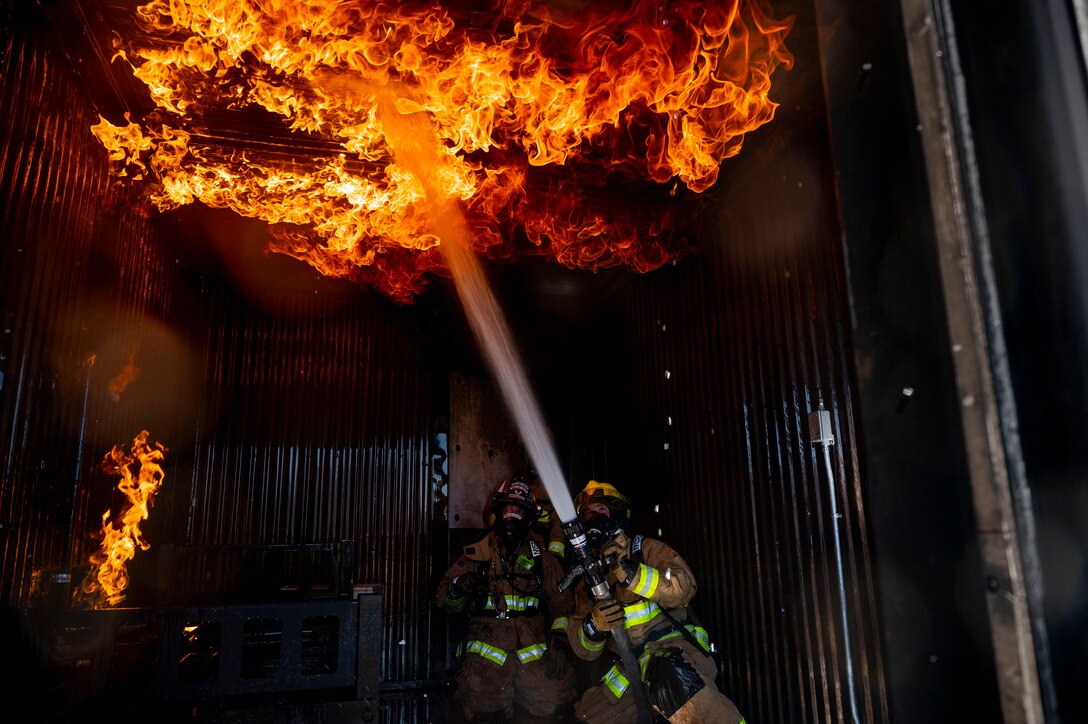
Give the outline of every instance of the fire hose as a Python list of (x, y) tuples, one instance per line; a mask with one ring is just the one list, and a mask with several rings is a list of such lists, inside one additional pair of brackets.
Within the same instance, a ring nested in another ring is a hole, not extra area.
[[(580, 520), (576, 518), (563, 524), (563, 530), (570, 542), (575, 561), (567, 581), (579, 573), (584, 576), (586, 586), (597, 602), (612, 599), (606, 576), (605, 561), (599, 556), (594, 555), (589, 545)], [(638, 714), (637, 724), (652, 724), (654, 716), (646, 689), (642, 682), (641, 671), (625, 628), (621, 625), (611, 629), (613, 641), (634, 695)]]

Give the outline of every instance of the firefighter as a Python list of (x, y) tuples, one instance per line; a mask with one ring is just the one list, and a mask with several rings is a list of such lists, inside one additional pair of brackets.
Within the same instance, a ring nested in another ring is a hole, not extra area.
[(575, 507), (582, 522), (590, 548), (606, 562), (612, 598), (596, 602), (581, 580), (575, 588), (575, 610), (569, 625), (569, 641), (576, 656), (585, 661), (595, 661), (608, 649), (615, 655), (610, 630), (623, 625), (639, 664), (642, 681), (631, 682), (618, 656), (598, 684), (586, 690), (574, 708), (578, 720), (600, 724), (636, 722), (637, 708), (631, 686), (645, 685), (654, 713), (672, 722), (687, 724), (740, 724), (744, 721), (734, 704), (716, 688), (717, 667), (711, 656), (707, 633), (695, 619), (689, 605), (696, 591), (696, 582), (689, 567), (676, 551), (661, 541), (628, 533), (631, 512), (628, 499), (611, 484), (591, 480), (575, 499)]
[[(524, 469), (512, 474), (511, 479), (526, 482), (537, 505), (539, 513), (531, 528), (547, 542), (547, 550), (558, 558), (561, 563), (565, 563), (567, 540), (562, 528), (562, 524), (555, 512), (545, 487), (532, 466), (528, 465)], [(492, 506), (490, 500), (485, 509), (485, 521), (490, 527), (493, 522)]]
[(489, 511), (490, 531), (481, 541), (469, 546), (444, 575), (437, 590), (437, 604), (447, 612), (468, 614), (467, 637), (459, 652), (459, 666), (454, 697), (467, 722), (506, 722), (515, 717), (515, 705), (530, 716), (565, 720), (577, 695), (574, 669), (570, 659), (566, 631), (573, 604), (572, 592), (557, 589), (564, 572), (557, 558), (545, 552), (543, 539), (530, 530), (539, 510), (525, 480), (508, 478), (491, 494)]

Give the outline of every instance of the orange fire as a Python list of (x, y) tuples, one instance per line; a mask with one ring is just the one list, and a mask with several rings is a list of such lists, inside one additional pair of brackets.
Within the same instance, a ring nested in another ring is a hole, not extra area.
[[(117, 487), (128, 498), (128, 504), (115, 522), (111, 522), (111, 510), (103, 513), (102, 542), (98, 551), (90, 557), (91, 568), (81, 587), (83, 595), (95, 601), (95, 607), (115, 606), (125, 598), (124, 592), (128, 585), (127, 563), (134, 558), (136, 550), (146, 550), (150, 547), (140, 532), (140, 522), (147, 520), (154, 496), (163, 483), (164, 475), (161, 465), (166, 449), (160, 443), (150, 445), (147, 441), (149, 433), (145, 430), (136, 437), (130, 453), (125, 453), (121, 446), (115, 446), (102, 463), (106, 472), (122, 477)], [(138, 471), (134, 475), (133, 468), (138, 465)]]
[(307, 261), (322, 272), (372, 285), (398, 301), (411, 301), (430, 271), (443, 272), (417, 178), (393, 161), (375, 105), (379, 89), (395, 88), (400, 114), (424, 114), (439, 139), (441, 194), (461, 202), (478, 251), (498, 261), (540, 254), (573, 268), (623, 267), (646, 272), (689, 252), (677, 210), (677, 189), (698, 193), (714, 184), (722, 161), (739, 152), (745, 134), (772, 120), (777, 104), (769, 99), (772, 73), (794, 61), (783, 43), (793, 21), (773, 19), (763, 0), (638, 0), (634, 3), (611, 0), (477, 0), (462, 11), (433, 2), (306, 0), (156, 0), (137, 9), (137, 28), (116, 54), (148, 88), (157, 109), (140, 123), (112, 124), (104, 118), (91, 129), (109, 151), (117, 174), (152, 180), (152, 199), (163, 210), (198, 201), (272, 223), (273, 250)]
[(108, 382), (108, 388), (111, 400), (115, 402), (119, 401), (122, 395), (130, 384), (138, 378), (141, 371), (135, 364), (136, 347), (132, 348), (127, 362), (118, 373)]

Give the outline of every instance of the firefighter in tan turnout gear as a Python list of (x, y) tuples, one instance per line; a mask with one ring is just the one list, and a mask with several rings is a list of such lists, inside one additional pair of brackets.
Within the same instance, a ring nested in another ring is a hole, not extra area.
[(488, 536), (466, 549), (442, 578), (437, 593), (437, 605), (448, 612), (469, 615), (467, 637), (459, 653), (460, 664), (454, 697), (467, 722), (502, 722), (523, 720), (525, 714), (560, 722), (577, 696), (573, 664), (570, 659), (566, 631), (573, 604), (572, 592), (557, 589), (564, 572), (557, 558), (547, 552), (543, 539), (530, 530), (539, 511), (526, 480), (511, 478), (503, 482), (491, 495)]
[[(630, 509), (627, 498), (609, 483), (590, 481), (574, 500), (590, 547), (610, 565), (608, 576), (612, 598), (596, 602), (581, 579), (575, 589), (575, 612), (570, 621), (569, 638), (574, 653), (583, 660), (594, 661), (607, 650), (615, 653), (609, 631), (618, 626), (625, 627), (655, 714), (670, 721), (686, 724), (741, 724), (744, 720), (733, 703), (716, 688), (716, 665), (711, 657), (707, 632), (696, 622), (688, 606), (696, 591), (696, 582), (688, 565), (677, 552), (661, 541), (638, 535), (631, 537), (627, 531)], [(636, 701), (630, 687), (644, 684), (629, 681), (619, 657), (597, 685), (587, 690), (574, 708), (578, 720), (601, 724), (628, 724), (637, 721)]]
[[(547, 550), (563, 562), (566, 554), (567, 540), (558, 517), (550, 500), (546, 489), (533, 468), (529, 466), (524, 470), (514, 473), (510, 481), (521, 481), (527, 484), (537, 506), (538, 514), (530, 529), (544, 538), (547, 545)], [(490, 528), (494, 523), (493, 500), (498, 488), (491, 495), (485, 507), (485, 522)]]

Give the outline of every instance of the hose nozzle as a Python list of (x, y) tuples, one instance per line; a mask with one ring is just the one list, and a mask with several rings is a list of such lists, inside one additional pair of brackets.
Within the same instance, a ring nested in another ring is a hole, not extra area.
[(575, 567), (580, 569), (585, 578), (586, 585), (596, 600), (603, 600), (611, 597), (605, 573), (605, 562), (591, 550), (581, 519), (576, 518), (563, 524), (562, 528), (570, 543), (572, 552), (576, 562)]

